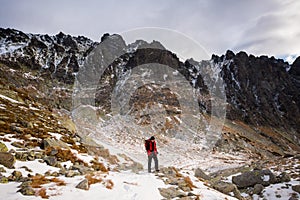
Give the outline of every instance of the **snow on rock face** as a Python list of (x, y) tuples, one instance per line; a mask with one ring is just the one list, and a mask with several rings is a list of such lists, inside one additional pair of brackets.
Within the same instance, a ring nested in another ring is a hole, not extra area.
[(5, 63), (11, 62), (15, 63), (15, 66), (26, 66), (32, 69), (43, 69), (45, 73), (51, 74), (59, 80), (68, 83), (73, 83), (74, 75), (83, 63), (90, 50), (97, 44), (91, 40), (82, 36), (74, 37), (60, 33), (54, 36), (34, 34), (28, 34), (12, 29), (6, 29), (0, 28), (0, 60)]

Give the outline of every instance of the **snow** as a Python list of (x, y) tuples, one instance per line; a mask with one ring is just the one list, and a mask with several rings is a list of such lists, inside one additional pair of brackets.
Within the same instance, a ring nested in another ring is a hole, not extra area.
[(13, 103), (20, 104), (22, 103), (20, 102), (15, 100), (4, 95), (0, 94), (0, 98), (7, 100)]
[(270, 180), (270, 176), (269, 175), (265, 175), (262, 177), (263, 181), (268, 182)]
[(5, 45), (1, 45), (0, 48), (0, 55), (3, 54), (12, 53), (19, 49), (24, 47), (26, 44), (13, 44), (7, 45), (9, 44), (3, 44)]
[(265, 188), (263, 191), (262, 196), (264, 197), (261, 197), (257, 195), (253, 195), (253, 200), (275, 200), (273, 199), (280, 200), (286, 200), (290, 198), (295, 191), (293, 191), (291, 186), (294, 185), (298, 185), (300, 181), (296, 181), (294, 180), (287, 183), (282, 183), (271, 185)]
[[(166, 185), (154, 174), (150, 174), (146, 172), (142, 172), (138, 174), (126, 171), (120, 172), (110, 172), (109, 174), (101, 175), (105, 181), (112, 180), (114, 185), (112, 189), (108, 189), (101, 183), (91, 185), (90, 189), (86, 191), (75, 188), (78, 183), (84, 179), (83, 175), (71, 178), (61, 177), (57, 178), (66, 182), (66, 186), (57, 186), (53, 183), (43, 185), (47, 192), (51, 200), (71, 200), (75, 197), (79, 199), (87, 199), (91, 200), (106, 199), (138, 200), (145, 200), (160, 199), (164, 198), (160, 194), (158, 188), (165, 188), (170, 186)], [(226, 198), (229, 200), (234, 200), (235, 198), (220, 193), (204, 185), (204, 183), (191, 176), (191, 179), (196, 187), (193, 192), (194, 193), (200, 195), (201, 199), (208, 200), (222, 200)], [(0, 188), (0, 192), (3, 199), (10, 200), (30, 199), (35, 200), (41, 199), (40, 197), (34, 196), (29, 197), (20, 195), (20, 193), (17, 193), (19, 183), (10, 183), (6, 184), (2, 184)], [(37, 161), (33, 161), (29, 162), (18, 162), (16, 165), (17, 170), (21, 171), (23, 175), (29, 174), (24, 169), (20, 169), (21, 166), (25, 166), (37, 173), (44, 173), (47, 171), (57, 171), (58, 168), (51, 167)]]
[(58, 133), (48, 132), (48, 134), (49, 134), (55, 138), (55, 139), (60, 140), (60, 139), (62, 136), (62, 135)]

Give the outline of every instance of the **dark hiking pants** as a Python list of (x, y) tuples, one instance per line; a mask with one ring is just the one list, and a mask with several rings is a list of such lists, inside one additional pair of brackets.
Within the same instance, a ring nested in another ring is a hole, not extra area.
[(154, 159), (155, 165), (155, 169), (157, 172), (158, 168), (158, 161), (157, 154), (155, 152), (151, 152), (149, 156), (148, 154), (148, 172), (151, 172), (151, 167), (152, 159)]

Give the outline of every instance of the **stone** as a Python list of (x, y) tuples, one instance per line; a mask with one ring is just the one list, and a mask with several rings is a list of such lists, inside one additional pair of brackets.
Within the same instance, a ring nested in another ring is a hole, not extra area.
[(186, 196), (186, 194), (180, 191), (174, 187), (170, 187), (168, 188), (158, 188), (160, 192), (160, 193), (164, 198), (168, 199), (172, 199), (177, 197), (181, 198)]
[(50, 138), (45, 138), (47, 139), (43, 139), (41, 146), (42, 149), (45, 149), (49, 147), (58, 147), (62, 148), (69, 149), (69, 146), (65, 143), (59, 140), (54, 139)]
[(176, 168), (172, 167), (164, 167), (166, 168), (162, 168), (161, 167), (160, 172), (164, 174), (168, 177), (176, 177), (178, 174), (178, 170), (177, 172)]
[(139, 163), (135, 162), (134, 162), (130, 167), (133, 173), (138, 173), (143, 170), (143, 165)]
[(26, 161), (27, 159), (28, 154), (24, 152), (16, 152), (15, 154), (15, 158), (18, 160), (22, 161)]
[(9, 168), (13, 168), (14, 166), (15, 161), (15, 157), (10, 153), (6, 152), (0, 152), (0, 164), (1, 164), (6, 167)]
[(22, 173), (19, 171), (13, 171), (12, 175), (14, 178), (14, 180), (18, 182), (19, 181), (23, 178)]
[(0, 173), (6, 173), (6, 170), (2, 167), (0, 167)]
[(299, 195), (296, 193), (292, 193), (290, 198), (287, 200), (299, 200)]
[(57, 164), (57, 158), (53, 156), (48, 156), (43, 159), (48, 165), (52, 166), (56, 166)]
[(25, 145), (23, 143), (19, 142), (15, 142), (17, 141), (13, 142), (12, 141), (11, 145), (18, 148), (25, 148)]
[(8, 178), (4, 176), (0, 176), (0, 182), (1, 184), (5, 184), (9, 182)]
[(78, 172), (82, 175), (92, 172), (93, 170), (88, 167), (87, 167), (83, 165), (80, 165), (76, 164), (78, 165), (74, 165), (70, 168), (73, 170), (75, 170), (80, 171)]
[(278, 177), (279, 182), (284, 183), (282, 182), (287, 182), (291, 181), (291, 179), (290, 175), (285, 172), (282, 172)]
[(58, 177), (59, 175), (59, 173), (57, 172), (53, 172), (51, 175), (51, 176)]
[(42, 153), (35, 153), (35, 159), (42, 159), (44, 157)]
[(232, 191), (234, 195), (234, 197), (236, 197), (238, 199), (243, 199), (243, 198), (240, 193), (238, 189), (237, 190), (237, 186), (231, 183), (230, 183), (219, 181), (220, 182), (213, 183), (212, 187), (217, 190), (223, 193), (229, 195)]
[(232, 182), (239, 188), (243, 188), (252, 187), (257, 184), (261, 184), (265, 186), (276, 183), (277, 181), (276, 177), (275, 176), (270, 170), (266, 169), (267, 170), (255, 170), (243, 173), (243, 174), (237, 176), (233, 176), (232, 178)]
[(3, 143), (1, 141), (0, 144), (0, 152), (7, 152), (8, 150), (7, 146)]
[(24, 186), (26, 187), (23, 187), (19, 190), (17, 191), (26, 196), (31, 196), (35, 195), (35, 191), (32, 187), (28, 186)]
[(89, 186), (88, 181), (89, 180), (86, 179), (82, 180), (77, 186), (76, 184), (76, 188), (84, 190), (89, 190)]
[(18, 187), (19, 188), (29, 187), (31, 185), (32, 181), (25, 181), (21, 183)]
[(198, 167), (195, 171), (195, 177), (205, 180), (211, 180), (211, 177), (209, 176), (205, 173), (199, 168)]
[(255, 194), (260, 195), (263, 190), (264, 190), (264, 186), (261, 184), (256, 184), (253, 189), (253, 194)]
[(292, 190), (299, 193), (300, 195), (300, 185), (294, 185), (293, 187), (292, 185)]
[(188, 183), (189, 182), (186, 182), (184, 178), (180, 178), (179, 180), (178, 178), (177, 184), (179, 188), (185, 192), (191, 192), (192, 190)]
[(12, 154), (15, 154), (17, 152), (13, 149), (10, 149), (8, 152)]
[(73, 177), (77, 175), (79, 175), (79, 173), (73, 170), (68, 170), (65, 172), (65, 176), (68, 177)]

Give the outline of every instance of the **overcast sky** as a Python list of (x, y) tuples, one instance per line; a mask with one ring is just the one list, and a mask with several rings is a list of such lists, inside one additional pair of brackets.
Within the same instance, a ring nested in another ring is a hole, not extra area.
[(75, 35), (84, 35), (98, 42), (103, 33), (120, 33), (132, 29), (144, 27), (158, 27), (170, 29), (180, 32), (193, 39), (203, 46), (209, 54), (224, 54), (228, 48), (235, 52), (242, 51), (256, 55), (274, 55), (282, 58), (292, 55), (300, 55), (300, 0), (184, 0), (107, 0), (103, 1), (97, 0), (87, 0), (83, 1), (69, 0), (53, 0), (49, 1), (35, 0), (0, 0), (1, 4), (0, 9), (0, 26), (4, 28), (14, 28), (24, 32), (56, 34), (61, 31), (68, 34)]

